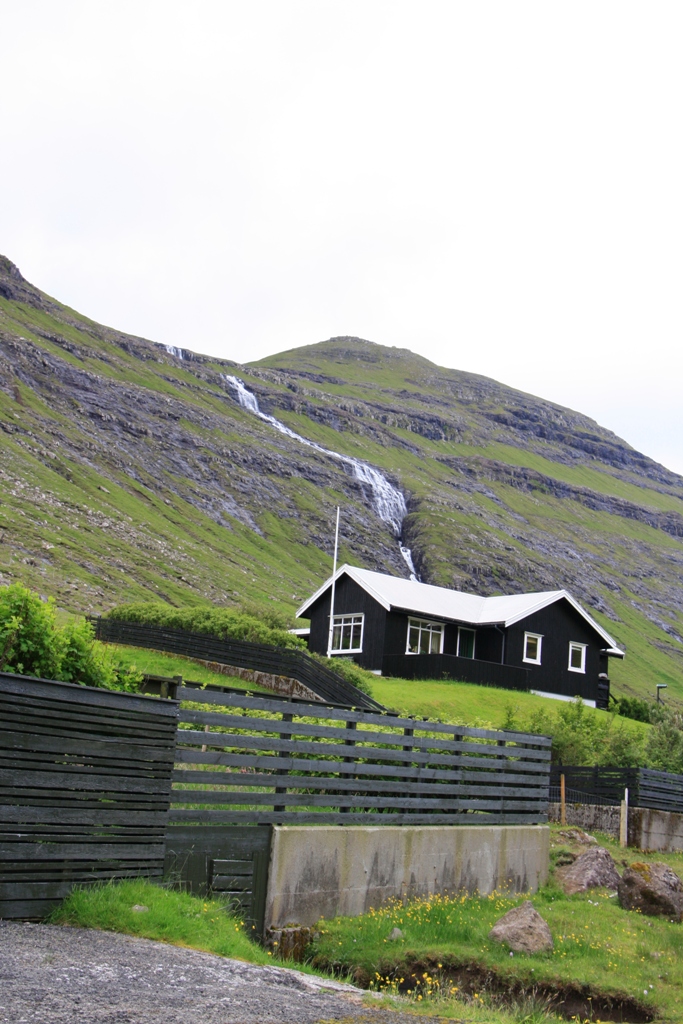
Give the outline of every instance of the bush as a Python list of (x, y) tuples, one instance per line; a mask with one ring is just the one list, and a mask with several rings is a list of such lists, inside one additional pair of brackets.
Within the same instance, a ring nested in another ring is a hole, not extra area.
[(95, 640), (93, 628), (85, 619), (71, 621), (61, 628), (57, 625), (53, 600), (43, 602), (38, 595), (18, 583), (0, 589), (0, 670), (61, 681), (112, 689), (136, 690), (143, 676), (134, 669), (115, 665), (107, 648)]
[(349, 657), (328, 658), (312, 652), (312, 658), (343, 677), (346, 681), (368, 696), (373, 697), (371, 681), (368, 673), (360, 667)]
[(285, 620), (274, 609), (259, 610), (257, 606), (248, 606), (252, 610), (221, 608), (210, 605), (182, 608), (175, 608), (167, 604), (151, 602), (138, 602), (119, 605), (110, 611), (109, 617), (115, 620), (206, 634), (220, 639), (253, 642), (293, 649), (306, 649), (305, 640), (287, 631)]
[(645, 723), (650, 723), (652, 719), (652, 713), (653, 707), (650, 703), (640, 698), (623, 696), (619, 698), (610, 698), (613, 702), (614, 708), (620, 716)]

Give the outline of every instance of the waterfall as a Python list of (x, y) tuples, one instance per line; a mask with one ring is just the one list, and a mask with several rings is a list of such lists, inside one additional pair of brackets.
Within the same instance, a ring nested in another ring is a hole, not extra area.
[(353, 476), (360, 484), (364, 492), (369, 491), (374, 509), (379, 518), (390, 527), (399, 541), (400, 553), (409, 570), (411, 580), (418, 581), (418, 577), (413, 563), (411, 550), (400, 543), (403, 520), (408, 512), (404, 497), (400, 490), (394, 487), (379, 470), (354, 458), (328, 449), (296, 433), (274, 417), (264, 413), (260, 410), (256, 396), (250, 392), (239, 378), (229, 375), (221, 375), (236, 393), (239, 404), (281, 433), (323, 454), (339, 461), (350, 468)]
[(184, 350), (181, 348), (166, 344), (164, 347), (167, 353), (181, 360), (185, 360)]

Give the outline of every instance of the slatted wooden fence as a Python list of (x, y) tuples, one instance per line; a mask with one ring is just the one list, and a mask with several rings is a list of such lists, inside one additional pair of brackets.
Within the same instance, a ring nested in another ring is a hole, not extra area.
[(624, 796), (624, 789), (629, 788), (629, 806), (654, 809), (670, 812), (683, 813), (683, 775), (643, 768), (627, 768), (604, 766), (587, 767), (583, 766), (553, 766), (551, 780), (553, 786), (559, 786), (559, 776), (564, 773), (566, 785), (572, 787), (577, 798), (575, 802), (593, 803), (593, 797), (599, 797), (601, 802), (618, 805)]
[(135, 876), (162, 877), (177, 722), (176, 702), (0, 673), (0, 918), (36, 918), (44, 915), (79, 882)]
[(245, 824), (494, 824), (540, 823), (547, 820), (551, 739), (540, 735), (486, 730), (400, 717), (252, 697), (180, 688), (176, 696), (182, 701), (200, 702), (200, 707), (180, 709), (176, 769), (173, 776), (171, 821), (177, 823)]
[(292, 678), (301, 683), (326, 703), (377, 711), (385, 710), (383, 706), (347, 681), (343, 676), (319, 663), (306, 652), (244, 641), (222, 640), (211, 636), (174, 629), (157, 627), (105, 618), (92, 617), (88, 620), (93, 624), (98, 640), (161, 650), (189, 657)]

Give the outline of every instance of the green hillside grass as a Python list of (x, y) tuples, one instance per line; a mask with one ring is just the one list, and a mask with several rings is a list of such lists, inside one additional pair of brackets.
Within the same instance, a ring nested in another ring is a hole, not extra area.
[[(390, 679), (373, 677), (372, 687), (375, 698), (386, 706), (403, 714), (443, 721), (497, 729), (505, 727), (511, 716), (525, 722), (538, 712), (552, 714), (557, 712), (562, 702), (521, 691), (513, 691), (462, 682)], [(638, 736), (646, 735), (651, 726), (628, 719), (620, 719), (626, 729)], [(587, 707), (585, 713), (602, 721), (610, 721), (614, 716), (607, 712)]]
[(116, 644), (107, 644), (117, 661), (126, 666), (131, 665), (144, 674), (168, 677), (181, 676), (185, 682), (198, 682), (204, 685), (228, 686), (246, 690), (250, 692), (267, 695), (272, 692), (254, 683), (245, 681), (238, 677), (212, 671), (195, 660), (185, 657), (142, 648)]
[[(410, 510), (403, 528), (425, 581), (485, 594), (564, 588), (571, 591), (628, 652), (625, 662), (611, 665), (612, 692), (652, 697), (657, 683), (666, 683), (670, 703), (683, 704), (683, 605), (681, 594), (683, 480), (644, 458), (589, 419), (478, 376), (438, 367), (411, 352), (338, 338), (239, 367), (210, 358), (182, 362), (151, 343), (101, 326), (23, 283), (18, 299), (0, 298), (0, 584), (17, 580), (56, 600), (65, 611), (102, 613), (125, 601), (158, 599), (176, 606), (267, 602), (287, 616), (329, 575), (335, 506), (342, 505), (341, 557), (349, 563), (392, 573), (405, 572), (396, 541), (342, 465), (289, 440), (240, 407), (220, 374), (236, 373), (257, 392), (264, 407), (306, 438), (381, 468), (406, 494)], [(8, 262), (0, 256), (0, 275), (8, 275)], [(14, 289), (17, 275), (3, 278)]]

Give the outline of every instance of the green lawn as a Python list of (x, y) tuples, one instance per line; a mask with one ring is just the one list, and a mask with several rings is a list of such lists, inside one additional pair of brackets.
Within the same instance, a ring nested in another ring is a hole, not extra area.
[[(388, 707), (403, 713), (449, 722), (495, 728), (502, 728), (512, 713), (522, 722), (538, 710), (553, 714), (562, 706), (562, 702), (521, 691), (513, 691), (463, 682), (390, 679), (375, 677), (372, 682), (373, 696)], [(640, 736), (647, 732), (649, 725), (623, 718), (624, 727)], [(586, 707), (585, 713), (604, 721), (612, 717), (609, 713)]]
[(247, 690), (251, 692), (267, 694), (271, 691), (238, 677), (227, 675), (210, 670), (195, 660), (178, 655), (168, 654), (153, 650), (117, 644), (107, 644), (115, 658), (125, 665), (133, 665), (144, 674), (157, 675), (169, 677), (180, 675), (184, 681), (199, 682), (206, 685), (230, 686)]

